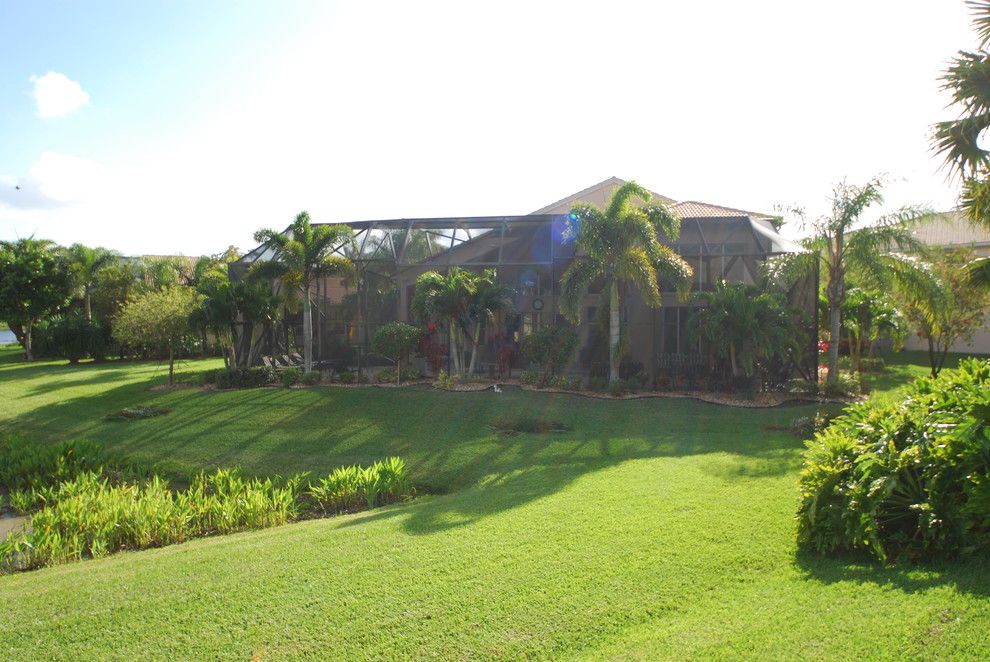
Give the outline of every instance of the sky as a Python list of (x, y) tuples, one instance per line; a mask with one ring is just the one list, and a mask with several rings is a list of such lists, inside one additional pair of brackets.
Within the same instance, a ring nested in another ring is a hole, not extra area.
[(634, 180), (675, 200), (698, 200), (761, 212), (798, 207), (811, 219), (827, 212), (831, 189), (840, 179), (859, 184), (880, 173), (887, 179), (886, 211), (912, 203), (946, 210), (955, 204), (957, 189), (930, 148), (931, 125), (954, 116), (937, 78), (956, 51), (977, 45), (963, 0), (833, 0), (825, 4), (775, 0), (684, 2), (375, 2), (60, 2), (0, 0), (0, 239), (34, 237), (104, 246), (129, 254), (212, 254), (233, 245), (248, 251), (257, 228), (284, 228), (303, 209), (317, 221), (525, 214), (612, 176)]

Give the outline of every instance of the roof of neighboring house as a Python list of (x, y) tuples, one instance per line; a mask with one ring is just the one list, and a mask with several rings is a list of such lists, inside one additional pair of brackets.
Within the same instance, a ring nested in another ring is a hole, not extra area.
[[(613, 176), (592, 186), (559, 200), (531, 213), (531, 215), (556, 213), (567, 214), (576, 202), (588, 202), (600, 205), (611, 196), (612, 192), (619, 186), (628, 182)], [(653, 195), (655, 200), (669, 205), (675, 203), (673, 199), (652, 191), (650, 191)]]
[(933, 220), (920, 226), (914, 233), (917, 239), (928, 245), (939, 246), (990, 246), (990, 229), (979, 227), (969, 222), (959, 210), (937, 214)]
[(672, 209), (678, 213), (682, 218), (723, 218), (747, 216), (754, 219), (770, 219), (774, 216), (757, 212), (748, 211), (701, 202), (695, 201), (685, 201), (671, 205)]
[[(669, 205), (683, 218), (730, 218), (749, 217), (755, 219), (771, 219), (774, 215), (748, 211), (696, 201), (677, 202), (669, 197), (651, 191), (654, 201)], [(567, 214), (576, 202), (587, 202), (603, 206), (615, 189), (627, 181), (613, 176), (592, 186), (557, 201), (532, 213), (533, 214)]]

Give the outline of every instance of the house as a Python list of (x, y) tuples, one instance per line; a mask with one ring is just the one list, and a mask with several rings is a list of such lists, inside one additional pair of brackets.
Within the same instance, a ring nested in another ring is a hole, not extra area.
[[(613, 177), (526, 215), (510, 216), (402, 219), (348, 222), (354, 233), (354, 246), (340, 246), (339, 253), (353, 259), (361, 275), (359, 288), (350, 288), (340, 279), (324, 279), (312, 291), (316, 306), (314, 353), (316, 360), (348, 361), (355, 353), (364, 354), (377, 326), (392, 320), (410, 321), (409, 307), (417, 278), (425, 272), (458, 266), (474, 270), (495, 269), (500, 280), (516, 290), (515, 312), (497, 321), (495, 333), (483, 339), (486, 349), (480, 369), (492, 371), (495, 344), (514, 343), (543, 325), (567, 323), (559, 313), (559, 280), (576, 252), (572, 236), (568, 233), (570, 209), (578, 200), (602, 205), (623, 181)], [(802, 249), (776, 233), (771, 215), (694, 201), (679, 202), (656, 193), (654, 199), (668, 204), (681, 216), (682, 230), (673, 247), (694, 268), (694, 291), (710, 290), (720, 280), (753, 284), (758, 280), (762, 262), (773, 255)], [(622, 314), (629, 341), (628, 364), (653, 376), (669, 358), (699, 354), (699, 343), (688, 336), (688, 322), (694, 303), (679, 300), (670, 284), (664, 286), (661, 309), (651, 309), (634, 293), (625, 298)], [(583, 301), (579, 357), (573, 369), (586, 373), (602, 373), (607, 365), (607, 346), (597, 316), (600, 292), (591, 290)], [(808, 330), (807, 354), (799, 361), (801, 370), (813, 370), (817, 364), (814, 282), (805, 282), (794, 288), (790, 296)], [(243, 273), (256, 260), (269, 258), (264, 247), (257, 247), (232, 266), (232, 274)]]
[[(930, 246), (957, 249), (970, 249), (975, 257), (990, 256), (990, 229), (978, 227), (969, 222), (960, 211), (951, 211), (940, 214), (933, 220), (919, 227), (915, 232), (916, 238)], [(954, 352), (980, 354), (990, 354), (990, 310), (987, 309), (982, 329), (978, 330), (969, 342), (957, 344), (950, 349)], [(912, 333), (905, 342), (905, 349), (928, 351), (927, 341)]]

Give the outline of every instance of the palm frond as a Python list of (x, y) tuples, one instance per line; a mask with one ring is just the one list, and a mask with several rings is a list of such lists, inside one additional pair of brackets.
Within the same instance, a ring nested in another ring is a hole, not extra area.
[(967, 4), (973, 16), (972, 22), (980, 40), (981, 46), (986, 47), (990, 42), (990, 1), (986, 0), (967, 0)]
[(672, 242), (676, 241), (679, 237), (681, 225), (680, 217), (669, 206), (662, 204), (648, 206), (644, 208), (644, 212), (655, 229), (663, 233), (666, 239)]
[(975, 286), (978, 286), (986, 289), (990, 289), (990, 256), (986, 257), (982, 257), (972, 260), (966, 267), (968, 282)]
[(575, 324), (580, 324), (581, 301), (593, 281), (601, 275), (598, 261), (589, 256), (576, 256), (562, 277), (560, 284), (561, 299), (560, 306), (562, 314)]
[(944, 159), (947, 165), (953, 167), (965, 177), (985, 169), (990, 163), (990, 154), (978, 146), (979, 135), (990, 126), (990, 113), (981, 112), (962, 118), (936, 123), (933, 139), (933, 150)]
[(604, 212), (606, 217), (616, 219), (624, 215), (632, 203), (634, 199), (638, 199), (645, 204), (649, 203), (652, 199), (652, 193), (647, 189), (634, 181), (630, 181), (622, 184), (615, 190)]

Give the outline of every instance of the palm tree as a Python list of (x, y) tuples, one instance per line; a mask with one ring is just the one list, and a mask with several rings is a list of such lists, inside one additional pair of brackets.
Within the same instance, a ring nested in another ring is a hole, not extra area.
[(454, 266), (445, 274), (434, 272), (425, 272), (416, 281), (414, 297), (411, 303), (411, 312), (416, 319), (422, 322), (436, 321), (447, 327), (449, 336), (450, 352), (453, 362), (453, 370), (461, 374), (463, 370), (459, 340), (463, 323), (468, 316), (471, 304), (478, 287), (478, 274)]
[(476, 282), (476, 289), (469, 303), (468, 310), (468, 316), (474, 323), (473, 348), (467, 374), (474, 375), (482, 329), (495, 319), (496, 315), (500, 312), (506, 312), (514, 309), (514, 296), (515, 292), (511, 287), (498, 283), (495, 270), (488, 269), (478, 276)]
[(102, 248), (93, 248), (77, 243), (69, 247), (68, 254), (75, 284), (83, 300), (85, 320), (92, 321), (92, 309), (91, 298), (96, 286), (97, 275), (99, 271), (118, 260), (120, 256), (115, 252)]
[(353, 234), (350, 228), (344, 225), (312, 225), (308, 211), (300, 213), (285, 233), (263, 228), (255, 233), (255, 239), (273, 253), (270, 260), (256, 263), (253, 269), (255, 276), (277, 279), (289, 287), (297, 287), (302, 296), (303, 310), (304, 372), (311, 372), (313, 358), (312, 303), (309, 291), (316, 280), (330, 276), (352, 277), (354, 270), (351, 260), (333, 253), (340, 245), (352, 240)]
[(790, 281), (813, 274), (818, 261), (824, 280), (824, 287), (827, 300), (830, 341), (828, 353), (828, 383), (834, 383), (838, 378), (838, 354), (842, 320), (841, 310), (847, 298), (850, 279), (884, 290), (896, 289), (911, 296), (917, 296), (935, 286), (930, 272), (921, 261), (903, 253), (919, 253), (923, 247), (911, 231), (914, 226), (932, 215), (925, 209), (908, 207), (881, 217), (872, 224), (862, 226), (862, 216), (870, 208), (883, 202), (882, 183), (877, 177), (862, 186), (839, 183), (833, 191), (831, 214), (811, 224), (812, 236), (803, 243), (809, 252), (788, 254), (771, 260), (768, 266), (770, 279), (781, 281)]
[(576, 324), (580, 323), (581, 300), (594, 282), (605, 283), (603, 299), (609, 310), (609, 348), (610, 382), (618, 380), (620, 331), (620, 295), (629, 284), (635, 286), (648, 306), (655, 308), (661, 305), (660, 278), (672, 279), (681, 294), (686, 294), (692, 275), (691, 267), (669, 247), (660, 243), (658, 236), (661, 231), (670, 242), (679, 237), (680, 221), (677, 215), (663, 204), (641, 207), (635, 204), (636, 199), (647, 205), (653, 196), (648, 190), (634, 182), (627, 182), (616, 189), (604, 210), (588, 203), (579, 203), (573, 207), (569, 216), (571, 222), (569, 233), (573, 235), (580, 251), (563, 275), (561, 282), (561, 312)]

